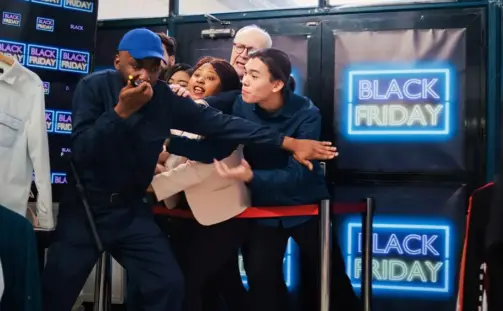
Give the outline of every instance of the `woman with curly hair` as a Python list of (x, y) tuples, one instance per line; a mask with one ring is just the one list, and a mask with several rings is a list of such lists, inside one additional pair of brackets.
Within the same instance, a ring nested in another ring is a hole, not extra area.
[[(249, 206), (249, 195), (246, 185), (242, 182), (220, 177), (216, 171), (214, 165), (191, 161), (179, 156), (165, 153), (160, 159), (152, 185), (158, 200), (163, 200), (167, 208), (190, 208), (196, 220), (175, 220), (177, 228), (171, 235), (170, 239), (185, 277), (185, 295), (182, 311), (199, 311), (208, 310), (207, 305), (215, 301), (221, 293), (230, 310), (243, 310), (244, 296), (246, 292), (244, 288), (238, 289), (233, 285), (241, 281), (237, 262), (239, 249), (247, 232), (247, 226), (233, 218)], [(234, 68), (225, 60), (212, 57), (202, 57), (194, 67), (187, 88), (195, 100), (242, 88), (239, 77)], [(238, 148), (222, 161), (233, 167), (239, 165), (242, 159), (242, 147)], [(198, 135), (174, 130), (172, 134), (191, 139), (200, 139)], [(232, 288), (227, 289), (225, 284), (233, 284)], [(173, 221), (169, 224), (173, 227)], [(233, 270), (229, 271), (229, 265)], [(228, 264), (233, 261), (233, 265)]]

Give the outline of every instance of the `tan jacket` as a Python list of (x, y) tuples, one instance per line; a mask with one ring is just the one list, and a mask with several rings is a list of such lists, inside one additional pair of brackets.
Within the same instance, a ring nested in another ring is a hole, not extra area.
[[(175, 195), (184, 190), (189, 205), (196, 220), (203, 225), (211, 225), (219, 223), (229, 219), (243, 212), (250, 204), (250, 196), (246, 185), (242, 182), (230, 179), (220, 177), (216, 171), (213, 164), (206, 164), (197, 162), (187, 163), (185, 158), (175, 155), (170, 155), (164, 166), (169, 170), (155, 176), (152, 182), (152, 186), (158, 199), (165, 200), (166, 206), (172, 209), (176, 204), (176, 199)], [(242, 157), (242, 148), (241, 146), (228, 157), (222, 160), (226, 164), (230, 167), (235, 167), (240, 164)], [(195, 134), (173, 130), (171, 134), (184, 136), (193, 139), (201, 139)]]

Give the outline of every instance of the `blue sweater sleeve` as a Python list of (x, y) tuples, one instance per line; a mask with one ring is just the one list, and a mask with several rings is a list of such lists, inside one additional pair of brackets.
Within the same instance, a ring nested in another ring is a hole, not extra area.
[(233, 114), (233, 106), (236, 100), (236, 99), (241, 92), (240, 90), (235, 90), (233, 91), (222, 92), (216, 96), (211, 96), (204, 99), (208, 104), (209, 106), (214, 108), (217, 109), (225, 114)]
[[(196, 140), (185, 137), (177, 136), (172, 136), (169, 143), (167, 151), (171, 153), (184, 156), (192, 160), (204, 163), (212, 163), (214, 159), (221, 160), (227, 157), (237, 148), (237, 144), (222, 140), (206, 139)], [(222, 112), (228, 114), (233, 114), (233, 106), (237, 96), (239, 95), (240, 91), (230, 91), (221, 93), (217, 96), (211, 96), (204, 99), (210, 107), (217, 109)]]
[[(293, 191), (302, 187), (302, 183), (315, 177), (316, 171), (320, 170), (319, 162), (313, 161), (314, 171), (310, 171), (294, 159), (291, 155), (285, 168), (266, 170), (253, 170), (253, 178), (248, 184), (252, 192), (255, 191), (261, 191), (274, 192), (275, 190), (286, 191)], [(311, 109), (303, 113), (303, 119), (301, 122), (294, 138), (318, 140), (321, 132), (321, 116), (318, 110)]]
[(214, 108), (194, 103), (193, 99), (178, 97), (167, 86), (166, 100), (170, 106), (172, 128), (194, 133), (212, 139), (225, 140), (231, 143), (238, 144), (266, 144), (281, 147), (285, 136), (272, 129), (244, 119), (224, 114), (220, 111)]
[(221, 160), (229, 156), (237, 147), (237, 145), (224, 141), (218, 140), (204, 139), (198, 140), (180, 136), (171, 136), (170, 142), (168, 146), (167, 151), (170, 153), (184, 156), (191, 160), (206, 163), (212, 163), (214, 159)]

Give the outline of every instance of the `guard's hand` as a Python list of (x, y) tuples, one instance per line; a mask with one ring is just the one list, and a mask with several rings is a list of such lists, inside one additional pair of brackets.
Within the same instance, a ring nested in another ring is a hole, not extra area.
[(177, 84), (171, 84), (170, 87), (173, 92), (174, 93), (178, 96), (185, 97), (191, 97), (191, 95), (189, 91), (185, 88)]
[(167, 171), (167, 169), (163, 166), (165, 165), (157, 164), (155, 170), (154, 174), (157, 175)]
[(296, 139), (289, 137), (285, 137), (282, 147), (287, 150), (293, 152), (293, 155), (296, 160), (307, 167), (311, 171), (313, 168), (313, 164), (308, 160), (330, 160), (338, 156), (337, 148), (333, 147), (331, 142), (321, 142), (312, 140), (302, 139)]
[(116, 105), (115, 110), (119, 116), (123, 118), (127, 118), (140, 109), (148, 102), (150, 101), (153, 96), (153, 90), (149, 82), (143, 82), (135, 88), (128, 80), (128, 83), (121, 91), (119, 95), (119, 103)]
[(250, 182), (253, 178), (253, 172), (248, 162), (243, 159), (238, 167), (230, 168), (223, 162), (221, 161), (214, 160), (215, 169), (220, 176), (225, 178), (229, 178), (245, 182)]
[(170, 155), (168, 152), (164, 151), (160, 153), (158, 158), (158, 162), (156, 163), (163, 165), (164, 165), (164, 164)]

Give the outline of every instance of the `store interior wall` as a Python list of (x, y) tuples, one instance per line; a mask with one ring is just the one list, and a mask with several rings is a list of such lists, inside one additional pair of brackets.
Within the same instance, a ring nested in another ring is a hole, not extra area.
[[(458, 262), (461, 239), (464, 234), (464, 212), (466, 208), (466, 193), (471, 191), (463, 186), (426, 182), (418, 188), (416, 184), (394, 183), (386, 182), (394, 187), (386, 187), (374, 185), (370, 187), (360, 180), (358, 185), (341, 184), (335, 195), (340, 201), (355, 201), (367, 196), (372, 196), (376, 198), (379, 214), (384, 214), (386, 218), (377, 218), (376, 222), (381, 224), (386, 222), (401, 223), (413, 223), (417, 225), (423, 225), (449, 219), (448, 227), (452, 230), (452, 250), (455, 254), (452, 263)], [(323, 61), (333, 57), (333, 51), (322, 50), (321, 41), (326, 42), (325, 48), (333, 44), (327, 39), (333, 37), (333, 30), (345, 25), (351, 30), (360, 27), (367, 20), (375, 21), (375, 16), (380, 16), (380, 12), (363, 16), (355, 16), (351, 19), (352, 14), (332, 16), (316, 16), (297, 18), (232, 20), (232, 28), (238, 29), (245, 25), (253, 23), (265, 28), (275, 37), (282, 36), (295, 36), (301, 34), (308, 34), (304, 31), (309, 21), (325, 23), (323, 37), (314, 33), (310, 51), (314, 51), (309, 58), (308, 63), (317, 65), (309, 67), (322, 67), (320, 61), (330, 72), (334, 66)], [(200, 38), (201, 30), (209, 28), (208, 24), (202, 20), (200, 22), (174, 23), (172, 30), (179, 42), (178, 61), (193, 63), (202, 53), (228, 58), (232, 39), (206, 40)], [(389, 311), (402, 310), (406, 305), (411, 309), (428, 309), (433, 310), (452, 309), (456, 303), (455, 298), (456, 286), (452, 282), (449, 292), (442, 296), (425, 294), (420, 297), (413, 297), (417, 292), (412, 291), (411, 295), (389, 290), (385, 295), (382, 290), (375, 293), (375, 307), (377, 311), (385, 310)], [(113, 49), (122, 35), (129, 29), (138, 27), (138, 23), (133, 23), (130, 28), (100, 29), (98, 34), (96, 66), (109, 64), (113, 53)], [(382, 28), (416, 28), (420, 23), (426, 28), (445, 28), (440, 25), (434, 26), (422, 20), (428, 17), (427, 12), (417, 12), (418, 19), (411, 18), (410, 13), (399, 12), (397, 13), (388, 13)], [(225, 1), (210, 0), (203, 2), (187, 0), (188, 3), (200, 3), (193, 7), (193, 14), (208, 13), (232, 12), (232, 6), (223, 4)], [(306, 85), (307, 94), (317, 103), (326, 103), (331, 106), (334, 101), (333, 96), (326, 97), (323, 91), (309, 83), (309, 77), (319, 77), (318, 71), (309, 73)], [(338, 217), (338, 224), (334, 230), (334, 235), (343, 246), (349, 237), (349, 224), (361, 221), (353, 217)], [(447, 279), (452, 281), (456, 279), (456, 263), (449, 271)], [(453, 16), (453, 12), (444, 12), (447, 20), (453, 21), (458, 19)], [(156, 27), (145, 25), (155, 31), (164, 31), (168, 25)], [(141, 17), (162, 17), (168, 14), (160, 15), (161, 9), (154, 9), (155, 15)], [(483, 62), (475, 65), (471, 56), (470, 64), (478, 70), (483, 68)], [(131, 19), (143, 13), (138, 9), (134, 9)], [(409, 260), (406, 256), (399, 256), (392, 259)], [(385, 235), (391, 232), (379, 233), (381, 240), (385, 239)], [(470, 186), (479, 185), (480, 181), (469, 182)], [(474, 102), (485, 102), (484, 98), (477, 98)], [(244, 2), (251, 3), (251, 1), (235, 0), (235, 2)], [(426, 222), (417, 217), (426, 216)], [(386, 200), (393, 197), (394, 204)], [(325, 26), (336, 25), (334, 29)], [(407, 20), (405, 24), (400, 24), (403, 20)], [(485, 70), (481, 70), (481, 74), (485, 75)], [(331, 115), (330, 111), (323, 116)], [(184, 36), (176, 36), (183, 32)], [(323, 95), (321, 100), (317, 94)], [(179, 8), (182, 14), (184, 8)], [(350, 260), (357, 260), (356, 256)], [(245, 14), (235, 14), (240, 16)]]
[(98, 14), (98, 20), (119, 20), (139, 18), (144, 18), (163, 17), (169, 15), (169, 0), (145, 0), (141, 1), (135, 0), (103, 0), (99, 1)]
[[(286, 9), (317, 6), (319, 0), (185, 0), (179, 2), (179, 15), (186, 15), (237, 12), (259, 10), (269, 10)], [(164, 17), (169, 15), (170, 4), (170, 0), (145, 0), (141, 1), (135, 0), (121, 0), (118, 6), (119, 0), (103, 0), (99, 2), (98, 20), (119, 20), (141, 18), (147, 18)]]

